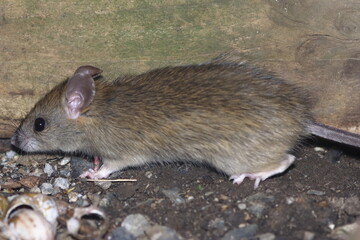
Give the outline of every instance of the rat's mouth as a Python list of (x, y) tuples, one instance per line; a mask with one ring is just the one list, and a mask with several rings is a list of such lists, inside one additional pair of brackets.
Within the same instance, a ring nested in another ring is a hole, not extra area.
[(11, 143), (15, 150), (19, 150), (23, 152), (35, 152), (40, 150), (39, 145), (38, 147), (38, 142), (34, 139), (25, 135), (23, 132), (18, 130), (12, 137), (11, 139)]
[(12, 136), (10, 141), (11, 141), (12, 148), (13, 147), (17, 149), (21, 150), (19, 147), (20, 143), (19, 136), (18, 138), (19, 134), (17, 130), (13, 136)]

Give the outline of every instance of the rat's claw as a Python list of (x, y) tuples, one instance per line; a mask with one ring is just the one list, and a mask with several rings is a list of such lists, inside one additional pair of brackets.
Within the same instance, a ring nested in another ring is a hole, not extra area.
[(235, 183), (237, 184), (241, 184), (243, 181), (247, 176), (247, 174), (243, 174), (239, 175), (233, 175), (230, 177), (230, 181), (231, 179), (235, 185)]
[(259, 185), (260, 181), (261, 181), (265, 180), (264, 176), (261, 175), (261, 173), (253, 173), (255, 174), (249, 173), (242, 173), (244, 174), (236, 175), (232, 175), (230, 178), (231, 181), (232, 179), (234, 184), (241, 184), (246, 177), (247, 177), (252, 180), (255, 180), (254, 189), (257, 189)]

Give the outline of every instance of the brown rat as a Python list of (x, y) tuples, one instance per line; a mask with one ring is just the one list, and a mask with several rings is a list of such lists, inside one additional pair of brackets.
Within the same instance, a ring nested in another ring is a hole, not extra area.
[(205, 64), (163, 68), (154, 70), (135, 76), (124, 76), (112, 82), (93, 79), (103, 71), (91, 66), (83, 66), (77, 69), (71, 78), (59, 84), (38, 102), (24, 120), (11, 140), (13, 145), (27, 152), (53, 152), (78, 153), (101, 158), (103, 163), (100, 169), (90, 170), (84, 173), (81, 177), (106, 178), (112, 173), (126, 167), (155, 162), (182, 160), (208, 164), (229, 175), (235, 183), (241, 183), (246, 176), (255, 180), (255, 189), (261, 181), (285, 170), (291, 165), (295, 157), (289, 153), (303, 137), (313, 133), (327, 138), (329, 133), (336, 140), (360, 146), (359, 137), (351, 134), (342, 136), (344, 132), (313, 123), (309, 111), (306, 94), (300, 89), (259, 69), (243, 64)]

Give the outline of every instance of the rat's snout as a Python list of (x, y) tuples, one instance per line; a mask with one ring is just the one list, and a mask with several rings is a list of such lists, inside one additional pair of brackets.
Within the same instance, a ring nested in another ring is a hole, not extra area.
[(13, 136), (11, 138), (11, 145), (16, 146), (17, 133), (15, 132)]
[(27, 152), (32, 152), (40, 150), (39, 146), (39, 142), (34, 138), (27, 133), (22, 130), (21, 128), (17, 130), (11, 138), (10, 143), (11, 141), (11, 145), (20, 150)]
[(12, 146), (13, 146), (20, 149), (21, 148), (20, 146), (24, 140), (24, 137), (22, 131), (19, 131), (19, 128), (18, 131), (17, 129), (11, 138), (10, 141)]
[(16, 135), (14, 135), (17, 133), (13, 133), (15, 134), (13, 135), (10, 140), (12, 146), (13, 144), (15, 147), (15, 143)]

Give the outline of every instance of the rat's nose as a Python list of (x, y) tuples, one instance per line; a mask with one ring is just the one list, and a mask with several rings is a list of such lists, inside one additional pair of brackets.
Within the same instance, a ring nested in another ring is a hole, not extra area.
[(16, 132), (11, 138), (11, 144), (15, 146), (16, 146), (16, 135), (17, 137)]

